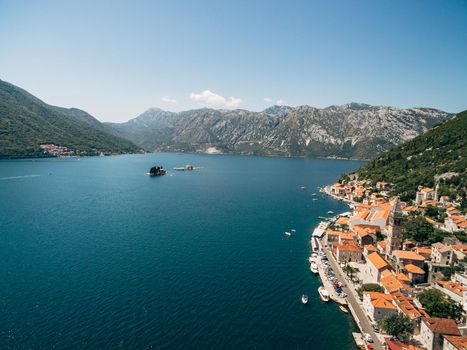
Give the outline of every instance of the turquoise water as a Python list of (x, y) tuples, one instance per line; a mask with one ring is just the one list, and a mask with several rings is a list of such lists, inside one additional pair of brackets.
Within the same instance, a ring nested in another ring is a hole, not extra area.
[[(190, 154), (148, 154), (111, 157), (0, 161), (0, 168), (0, 336), (1, 348), (20, 349), (221, 349), (355, 349), (351, 335), (355, 328), (351, 317), (340, 312), (336, 305), (321, 303), (317, 293), (319, 281), (309, 270), (309, 233), (328, 210), (339, 212), (347, 209), (343, 203), (318, 195), (318, 201), (312, 201), (311, 193), (361, 164), (357, 161), (196, 155)], [(150, 178), (144, 174), (156, 162), (170, 168), (190, 163), (203, 168), (192, 172), (171, 172), (164, 177)], [(307, 307), (301, 304), (300, 297), (305, 291), (311, 298)], [(291, 238), (282, 233), (291, 227), (298, 231)]]

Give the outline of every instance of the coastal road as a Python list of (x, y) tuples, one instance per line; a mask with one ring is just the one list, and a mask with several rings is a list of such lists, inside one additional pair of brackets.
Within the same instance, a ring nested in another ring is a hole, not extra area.
[(337, 278), (345, 287), (342, 288), (347, 295), (347, 301), (352, 307), (358, 319), (358, 322), (363, 330), (363, 332), (370, 334), (374, 341), (373, 345), (374, 349), (379, 350), (383, 350), (384, 348), (375, 333), (371, 325), (365, 312), (360, 305), (351, 290), (347, 286), (348, 282), (346, 281), (345, 276), (341, 271), (337, 263), (332, 255), (328, 250), (328, 249), (323, 247), (323, 251), (324, 250), (332, 268), (334, 271)]

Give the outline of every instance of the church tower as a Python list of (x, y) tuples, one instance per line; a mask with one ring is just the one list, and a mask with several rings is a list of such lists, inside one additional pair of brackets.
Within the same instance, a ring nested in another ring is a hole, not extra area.
[(403, 217), (399, 197), (397, 197), (393, 203), (388, 219), (388, 226), (386, 232), (387, 236), (386, 253), (387, 256), (391, 256), (393, 251), (401, 249), (401, 237), (400, 239), (401, 234), (402, 220)]
[(434, 196), (433, 200), (435, 201), (439, 201), (439, 185), (440, 184), (436, 183), (434, 194)]

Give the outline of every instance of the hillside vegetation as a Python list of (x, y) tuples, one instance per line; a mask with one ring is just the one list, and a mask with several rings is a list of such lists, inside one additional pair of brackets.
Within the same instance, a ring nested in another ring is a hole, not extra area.
[(374, 182), (383, 180), (395, 184), (394, 192), (402, 194), (403, 198), (414, 198), (418, 185), (433, 187), (438, 178), (442, 195), (448, 195), (452, 198), (459, 196), (465, 199), (467, 183), (467, 111), (463, 111), (452, 118), (434, 127), (427, 132), (413, 139), (382, 154), (362, 167), (357, 172), (360, 177), (369, 178)]
[(50, 143), (85, 152), (90, 155), (94, 155), (102, 153), (109, 154), (133, 152), (141, 149), (130, 141), (114, 135), (108, 131), (108, 127), (85, 112), (74, 108), (68, 109), (48, 105), (22, 89), (6, 82), (0, 80), (0, 158), (13, 157), (31, 157), (45, 155), (38, 145), (46, 143)]

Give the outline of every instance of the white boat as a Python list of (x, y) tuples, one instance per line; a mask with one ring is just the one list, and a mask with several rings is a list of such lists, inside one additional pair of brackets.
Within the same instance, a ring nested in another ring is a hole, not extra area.
[(310, 264), (315, 261), (315, 258), (311, 256), (308, 258), (308, 260)]
[(310, 271), (316, 274), (318, 274), (318, 267), (316, 263), (315, 262), (311, 262), (310, 267)]
[(294, 229), (289, 230), (293, 233), (295, 233), (297, 231)]
[(334, 212), (330, 210), (330, 211), (327, 212), (327, 214), (334, 214)]
[(284, 232), (285, 235), (290, 236), (291, 236), (291, 232), (285, 231), (287, 232)]
[(319, 199), (316, 198), (312, 198), (312, 201), (317, 201)]
[(320, 297), (323, 302), (328, 302), (329, 300), (329, 292), (322, 286), (318, 288), (318, 290)]
[(301, 297), (301, 300), (303, 304), (307, 304), (308, 302), (308, 296), (305, 294), (304, 293)]

